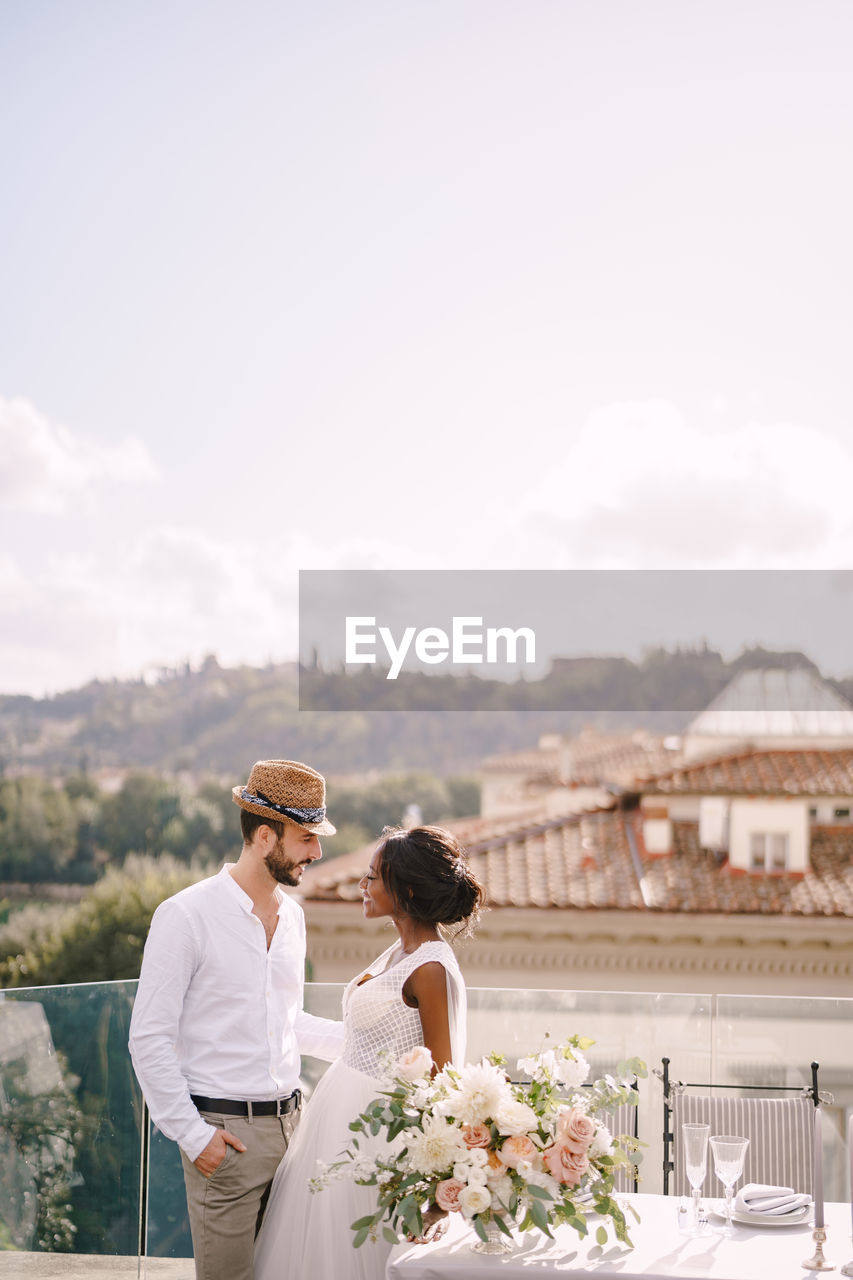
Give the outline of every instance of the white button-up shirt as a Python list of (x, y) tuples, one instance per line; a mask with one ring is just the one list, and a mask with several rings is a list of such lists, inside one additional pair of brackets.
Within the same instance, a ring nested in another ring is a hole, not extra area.
[(228, 863), (219, 874), (191, 886), (161, 904), (154, 913), (146, 945), (131, 1022), (130, 1049), (134, 1067), (154, 1123), (194, 1161), (217, 1131), (200, 1117), (189, 1094), (256, 1101), (286, 1096), (299, 1086), (300, 1052), (330, 1060), (340, 1054), (343, 1024), (305, 1014), (302, 1008), (306, 941), (303, 909), (279, 888), (278, 924), (268, 950), (263, 923), (252, 911), (252, 901), (231, 876)]

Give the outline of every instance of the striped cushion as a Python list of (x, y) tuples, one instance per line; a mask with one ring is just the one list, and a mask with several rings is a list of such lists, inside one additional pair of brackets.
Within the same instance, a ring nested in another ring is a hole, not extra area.
[[(810, 1098), (709, 1097), (674, 1093), (671, 1100), (675, 1156), (674, 1195), (691, 1194), (684, 1167), (683, 1144), (680, 1139), (682, 1122), (709, 1123), (711, 1135), (739, 1135), (750, 1139), (740, 1185), (751, 1183), (790, 1186), (797, 1192), (812, 1193), (814, 1106)], [(713, 1172), (713, 1157), (709, 1146), (708, 1175), (704, 1187), (705, 1194), (715, 1195), (720, 1185)]]
[[(638, 1115), (638, 1108), (633, 1105), (627, 1104), (619, 1107), (611, 1115), (604, 1114), (600, 1117), (614, 1137), (625, 1135), (636, 1136), (636, 1130)], [(614, 1183), (615, 1190), (622, 1192), (632, 1192), (636, 1190), (633, 1167), (629, 1169), (622, 1168), (615, 1173)]]

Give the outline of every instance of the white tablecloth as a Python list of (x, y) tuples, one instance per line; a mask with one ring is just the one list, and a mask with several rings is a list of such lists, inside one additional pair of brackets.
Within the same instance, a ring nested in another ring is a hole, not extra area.
[[(623, 1280), (638, 1276), (650, 1280), (777, 1280), (816, 1280), (818, 1273), (804, 1271), (800, 1263), (814, 1254), (811, 1220), (798, 1226), (762, 1227), (734, 1225), (735, 1234), (730, 1240), (716, 1233), (694, 1239), (678, 1231), (678, 1198), (653, 1195), (622, 1197), (634, 1203), (642, 1221), (637, 1224), (630, 1213), (626, 1214), (634, 1250), (616, 1242), (610, 1229), (606, 1246), (595, 1244), (595, 1232), (602, 1219), (590, 1218), (590, 1234), (582, 1241), (572, 1229), (560, 1228), (553, 1242), (538, 1232), (516, 1237), (518, 1244), (512, 1253), (494, 1256), (473, 1253), (470, 1246), (477, 1237), (459, 1214), (452, 1215), (446, 1236), (434, 1245), (399, 1245), (392, 1251), (386, 1273), (387, 1280), (509, 1280), (516, 1276), (529, 1280), (542, 1272)], [(845, 1204), (826, 1205), (827, 1242), (823, 1248), (828, 1259), (839, 1267), (853, 1259), (850, 1206)], [(723, 1225), (712, 1217), (711, 1228)]]

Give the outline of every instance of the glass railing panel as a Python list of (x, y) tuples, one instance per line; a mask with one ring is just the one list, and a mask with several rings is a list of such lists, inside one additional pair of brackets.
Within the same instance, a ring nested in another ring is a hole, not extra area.
[(147, 1187), (147, 1214), (145, 1247), (146, 1255), (155, 1258), (192, 1258), (192, 1246), (187, 1211), (182, 1163), (178, 1146), (150, 1125), (149, 1167)]
[(469, 1025), (468, 1058), (475, 1060), (494, 1049), (506, 1057), (510, 1073), (515, 1071), (517, 1058), (548, 1046), (575, 1033), (596, 1041), (588, 1055), (592, 1079), (614, 1069), (619, 1062), (634, 1056), (644, 1059), (651, 1075), (639, 1086), (638, 1131), (642, 1144), (641, 1191), (658, 1192), (662, 1191), (663, 1134), (663, 1103), (661, 1082), (651, 1074), (665, 1056), (677, 1055), (697, 1071), (710, 1070), (712, 997), (700, 994), (681, 994), (477, 988), (469, 989)]
[(141, 1101), (127, 1050), (127, 1036), (136, 982), (123, 982), (0, 991), (0, 1249), (126, 1257), (128, 1274), (136, 1274), (140, 1231), (141, 1173)]
[[(126, 1046), (135, 982), (14, 990), (0, 993), (0, 1249), (115, 1256), (118, 1274), (135, 1274), (139, 1241), (153, 1258), (189, 1259), (191, 1252), (178, 1147), (152, 1130), (143, 1190), (142, 1105)], [(725, 1083), (808, 1083), (809, 1062), (820, 1061), (820, 1086), (835, 1097), (826, 1107), (825, 1178), (827, 1199), (844, 1200), (849, 1194), (844, 1143), (845, 1122), (853, 1107), (853, 1000), (607, 992), (469, 988), (469, 1061), (493, 1049), (505, 1055), (512, 1071), (519, 1056), (576, 1032), (596, 1041), (589, 1054), (594, 1075), (612, 1069), (623, 1057), (640, 1056), (653, 1068), (669, 1056), (674, 1078)], [(640, 1086), (639, 1133), (645, 1146), (641, 1190), (661, 1190), (663, 1109), (661, 1082), (653, 1077)], [(311, 1013), (336, 1018), (340, 1015), (341, 984), (307, 984), (304, 1005)], [(326, 1068), (306, 1057), (304, 1079), (308, 1093)]]
[(722, 995), (717, 997), (714, 1042), (714, 1080), (720, 1083), (807, 1086), (811, 1084), (810, 1062), (819, 1063), (819, 1091), (833, 1095), (823, 1106), (824, 1189), (827, 1200), (844, 1201), (850, 1198), (849, 1167), (846, 1148), (847, 1119), (853, 1112), (853, 999), (804, 997)]

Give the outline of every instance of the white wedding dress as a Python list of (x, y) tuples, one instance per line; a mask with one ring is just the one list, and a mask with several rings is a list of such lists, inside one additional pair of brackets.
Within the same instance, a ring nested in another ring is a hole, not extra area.
[[(334, 1162), (354, 1138), (348, 1124), (382, 1091), (386, 1069), (379, 1055), (388, 1050), (396, 1058), (423, 1042), (419, 1013), (403, 1002), (402, 987), (411, 973), (426, 962), (439, 961), (446, 971), (452, 1060), (462, 1066), (465, 1048), (466, 1000), (464, 983), (452, 948), (444, 941), (429, 941), (401, 959), (399, 941), (383, 953), (368, 970), (352, 980), (343, 995), (344, 1043), (341, 1057), (330, 1066), (316, 1088), (275, 1177), (263, 1223), (256, 1242), (254, 1280), (382, 1280), (391, 1246), (381, 1237), (353, 1249), (351, 1222), (375, 1211), (377, 1188), (360, 1186), (348, 1176), (332, 1181), (321, 1191), (311, 1192), (307, 1182), (318, 1173), (318, 1165)], [(366, 1151), (363, 1137), (359, 1149)]]

